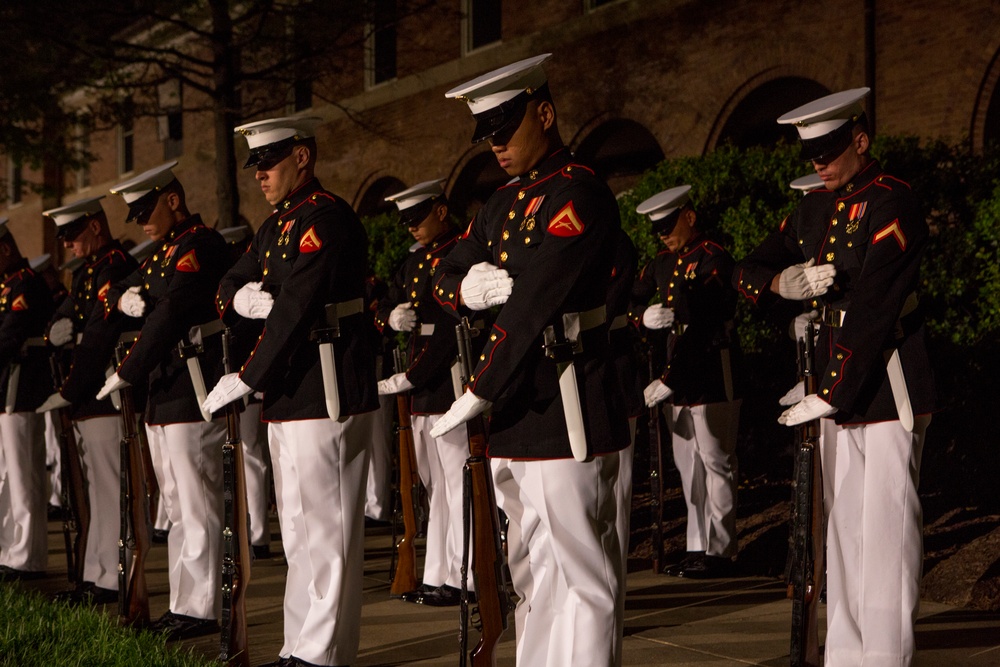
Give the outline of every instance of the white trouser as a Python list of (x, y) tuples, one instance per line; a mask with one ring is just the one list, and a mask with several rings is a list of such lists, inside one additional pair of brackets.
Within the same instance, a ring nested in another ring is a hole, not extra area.
[(254, 402), (248, 404), (240, 416), (240, 431), (243, 447), (243, 456), (248, 512), (250, 516), (250, 544), (257, 546), (265, 546), (270, 544), (270, 534), (268, 516), (270, 497), (267, 481), (267, 474), (270, 466), (267, 448), (267, 428), (260, 420), (262, 403)]
[(151, 510), (151, 519), (154, 530), (166, 530), (170, 529), (169, 508), (170, 499), (176, 496), (176, 484), (169, 466), (165, 465), (165, 455), (162, 444), (159, 440), (155, 441), (148, 437), (147, 429), (147, 442), (149, 447), (151, 460), (159, 491), (159, 498), (155, 513)]
[(146, 430), (151, 448), (155, 441), (162, 454), (165, 477), (174, 482), (166, 491), (161, 486), (161, 498), (166, 497), (168, 514), (171, 525), (168, 543), (168, 575), (170, 586), (170, 609), (173, 613), (205, 619), (217, 618), (220, 601), (221, 556), (223, 500), (222, 447), (226, 438), (226, 426), (223, 418), (209, 422), (204, 421), (157, 426), (147, 425)]
[(267, 426), (282, 540), (288, 567), (284, 599), (284, 643), (279, 653), (281, 657), (293, 656), (318, 665), (347, 665), (355, 662), (360, 639), (364, 545), (363, 511), (372, 413), (348, 417), (342, 422), (325, 419), (273, 422)]
[(7, 414), (0, 411), (0, 439), (6, 470), (6, 481), (0, 506), (4, 514), (0, 521), (0, 564), (22, 571), (44, 571), (47, 566), (47, 493), (45, 462), (44, 421), (42, 415), (31, 412), (18, 412)]
[(620, 548), (616, 529), (617, 503), (615, 488), (620, 459), (618, 452), (580, 463), (572, 459), (536, 461), (491, 459), (498, 505), (508, 516), (508, 558), (514, 589), (518, 597), (515, 613), (516, 664), (527, 666), (564, 667), (586, 665), (613, 665), (620, 648), (622, 629), (617, 612), (620, 598), (624, 595)]
[(735, 452), (741, 400), (734, 401), (688, 406), (670, 405), (665, 411), (671, 432), (674, 461), (680, 475), (684, 495), (688, 510), (687, 523), (687, 551), (704, 551), (709, 555), (730, 558), (737, 554), (736, 521), (737, 458)]
[[(427, 492), (429, 509), (426, 534), (426, 548), (422, 584), (435, 587), (444, 584), (457, 588), (461, 587), (461, 570), (463, 547), (463, 469), (469, 455), (468, 437), (466, 428), (457, 428), (438, 438), (432, 438), (430, 431), (442, 415), (412, 415), (412, 427), (418, 474)], [(468, 580), (468, 590), (476, 590), (471, 576)]]
[(369, 445), (370, 449), (368, 478), (366, 487), (365, 516), (377, 521), (387, 521), (391, 519), (392, 505), (392, 467), (393, 421), (396, 410), (396, 395), (391, 395), (380, 396), (380, 407), (372, 420), (372, 428)]
[(50, 490), (48, 503), (58, 507), (62, 506), (61, 453), (60, 440), (56, 426), (57, 415), (55, 411), (46, 411), (44, 415), (44, 431), (46, 455), (45, 465), (48, 472), (48, 482)]
[(827, 530), (827, 629), (824, 664), (828, 667), (898, 667), (911, 665), (914, 649), (914, 627), (919, 605), (919, 587), (922, 571), (922, 511), (917, 490), (923, 438), (931, 417), (917, 417), (913, 433), (907, 432), (898, 421), (838, 427), (826, 438), (823, 454), (823, 474), (833, 482)]
[(120, 416), (104, 416), (84, 419), (74, 423), (83, 476), (86, 482), (90, 511), (90, 517), (84, 561), (83, 579), (105, 589), (118, 590), (118, 578), (120, 523), (120, 447), (122, 436), (122, 422)]
[[(631, 509), (634, 447), (637, 421), (637, 417), (630, 417), (628, 421), (630, 436), (630, 445), (619, 452), (619, 471), (615, 486), (615, 493), (617, 500), (616, 528), (621, 549), (622, 583), (627, 581)], [(625, 604), (625, 595), (621, 594), (616, 611), (617, 621), (623, 629), (624, 624)], [(621, 650), (621, 642), (618, 641), (614, 665), (620, 666), (622, 661)]]

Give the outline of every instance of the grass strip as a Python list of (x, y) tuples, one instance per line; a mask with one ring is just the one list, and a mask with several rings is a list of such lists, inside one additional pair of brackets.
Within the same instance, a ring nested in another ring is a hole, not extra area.
[(178, 647), (167, 646), (162, 636), (145, 631), (138, 632), (117, 626), (115, 618), (90, 608), (74, 606), (49, 600), (36, 592), (23, 590), (10, 584), (0, 584), (0, 665), (59, 667), (63, 666), (84, 667), (206, 667), (219, 664)]

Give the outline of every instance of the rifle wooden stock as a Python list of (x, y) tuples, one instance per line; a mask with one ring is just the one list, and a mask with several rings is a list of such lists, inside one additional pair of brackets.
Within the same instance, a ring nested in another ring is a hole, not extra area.
[[(793, 517), (794, 556), (788, 593), (792, 601), (792, 625), (790, 643), (790, 663), (792, 667), (819, 667), (818, 609), (820, 593), (825, 574), (825, 545), (822, 471), (819, 448), (819, 419), (802, 424), (799, 430), (800, 443), (797, 449)], [(800, 368), (806, 395), (816, 393), (813, 329), (811, 325), (806, 328), (805, 340), (799, 343)]]
[[(127, 386), (119, 390), (123, 428), (123, 435), (121, 443), (121, 526), (119, 548), (119, 621), (122, 625), (143, 627), (149, 624), (150, 618), (147, 584), (145, 574), (145, 564), (150, 546), (150, 520), (144, 468), (142, 464), (142, 445), (137, 432), (137, 421), (131, 387)], [(124, 344), (119, 343), (117, 350), (118, 363), (124, 358), (125, 351)]]
[[(662, 470), (662, 436), (660, 426), (660, 405), (657, 404), (648, 409), (649, 462), (650, 470), (650, 489), (651, 497), (650, 508), (652, 527), (652, 545), (653, 549), (652, 566), (654, 572), (658, 574), (662, 572), (662, 566), (664, 553), (663, 538)], [(647, 358), (650, 382), (657, 377), (654, 367), (652, 344), (647, 349)]]
[[(416, 459), (408, 394), (400, 392), (397, 396), (399, 463), (399, 486), (400, 502), (403, 525), (403, 534), (396, 544), (397, 557), (395, 570), (390, 589), (390, 596), (398, 597), (417, 588), (416, 548), (415, 541), (417, 530), (414, 491), (419, 483), (416, 465)], [(394, 351), (394, 368), (396, 373), (404, 372), (400, 351), (397, 347)]]
[[(60, 449), (60, 472), (62, 484), (63, 518), (63, 532), (66, 549), (67, 575), (70, 582), (78, 586), (83, 584), (83, 574), (90, 519), (90, 509), (86, 481), (84, 477), (79, 451), (75, 437), (70, 407), (57, 409)], [(56, 352), (49, 356), (53, 379), (57, 390), (62, 386), (65, 377)]]
[[(468, 433), (470, 455), (464, 468), (465, 480), (471, 512), (472, 567), (478, 599), (478, 611), (481, 627), (481, 638), (470, 654), (472, 667), (493, 667), (496, 662), (496, 648), (503, 633), (508, 628), (508, 613), (512, 606), (503, 573), (505, 558), (501, 538), (499, 517), (491, 469), (486, 455), (487, 447), (485, 422), (481, 414), (466, 422)], [(464, 317), (456, 329), (463, 384), (467, 386), (472, 372), (471, 327)], [(467, 610), (467, 599), (463, 592), (463, 610)], [(465, 647), (463, 642), (463, 665)]]
[[(219, 660), (226, 664), (241, 667), (249, 667), (249, 657), (246, 618), (246, 591), (251, 575), (251, 550), (248, 526), (249, 515), (242, 443), (239, 424), (240, 412), (238, 400), (226, 405), (227, 438), (222, 450), (224, 485), (224, 509), (221, 631)], [(231, 333), (228, 328), (223, 331), (223, 355), (225, 372), (229, 374), (231, 366), (230, 354)]]

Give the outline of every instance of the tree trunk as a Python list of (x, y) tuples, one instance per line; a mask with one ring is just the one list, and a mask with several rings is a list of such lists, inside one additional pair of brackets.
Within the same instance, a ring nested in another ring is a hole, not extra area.
[(213, 123), (214, 129), (217, 213), (216, 228), (221, 229), (239, 224), (240, 195), (237, 184), (234, 134), (233, 130), (239, 120), (237, 97), (238, 70), (236, 64), (238, 56), (232, 46), (232, 26), (228, 3), (224, 0), (210, 0), (213, 25), (213, 59), (215, 64), (213, 78)]

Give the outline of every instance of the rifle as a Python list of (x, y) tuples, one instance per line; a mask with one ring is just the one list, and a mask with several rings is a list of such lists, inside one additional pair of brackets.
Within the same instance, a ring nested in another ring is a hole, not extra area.
[[(249, 517), (242, 444), (239, 425), (240, 411), (238, 401), (233, 401), (226, 406), (227, 438), (222, 450), (224, 485), (224, 527), (223, 531), (224, 551), (222, 569), (222, 606), (219, 662), (239, 667), (248, 667), (250, 663), (246, 622), (246, 590), (251, 576), (251, 551), (248, 525)], [(227, 327), (222, 334), (224, 372), (228, 374), (231, 368), (230, 348), (232, 335)]]
[[(792, 623), (790, 643), (790, 663), (792, 667), (818, 667), (820, 663), (817, 614), (819, 602), (819, 595), (825, 572), (823, 488), (821, 463), (819, 453), (819, 419), (802, 424), (799, 429), (800, 442), (796, 453), (793, 519), (794, 547), (788, 596), (792, 601)], [(806, 336), (798, 345), (799, 362), (806, 395), (816, 393), (814, 332), (811, 324), (806, 329)]]
[[(652, 526), (652, 545), (653, 549), (652, 566), (654, 572), (658, 574), (662, 572), (661, 567), (664, 555), (663, 536), (662, 476), (662, 438), (660, 426), (660, 414), (661, 406), (657, 404), (648, 409), (648, 419), (650, 482), (651, 503), (650, 507)], [(654, 358), (653, 345), (648, 345), (647, 350), (647, 359), (650, 382), (657, 376), (654, 369)]]
[[(467, 656), (474, 667), (494, 666), (496, 661), (496, 648), (502, 634), (508, 627), (508, 613), (512, 606), (503, 573), (505, 561), (491, 470), (486, 455), (485, 423), (481, 414), (467, 421), (470, 455), (463, 469), (464, 491), (464, 525), (461, 604), (461, 666), (466, 665)], [(470, 655), (467, 651), (467, 631), (469, 612), (467, 581), (470, 540), (473, 554), (472, 567), (477, 592), (481, 637)], [(477, 334), (464, 316), (456, 329), (463, 386), (467, 388), (473, 372), (471, 337)]]
[[(69, 407), (57, 409), (61, 464), (63, 519), (63, 533), (66, 550), (67, 574), (70, 583), (80, 586), (84, 583), (83, 577), (84, 565), (90, 519), (90, 509), (86, 483), (82, 468), (79, 450), (75, 438), (72, 420)], [(65, 378), (59, 359), (59, 352), (54, 352), (49, 357), (51, 373), (57, 390), (63, 385)], [(71, 535), (75, 531), (75, 538)]]
[[(119, 560), (119, 624), (129, 626), (147, 626), (150, 620), (148, 593), (145, 575), (145, 563), (150, 547), (150, 523), (140, 440), (137, 433), (137, 422), (131, 386), (126, 386), (119, 390), (123, 428), (123, 435), (120, 445), (121, 484)], [(120, 365), (126, 354), (125, 342), (121, 341), (116, 346), (116, 361)], [(131, 559), (127, 558), (131, 550)]]
[[(405, 393), (397, 394), (399, 456), (399, 490), (403, 528), (403, 535), (396, 544), (397, 560), (389, 596), (398, 597), (417, 588), (415, 536), (417, 532), (417, 526), (414, 502), (419, 480), (416, 467), (416, 459), (408, 397)], [(393, 348), (394, 372), (401, 373), (404, 369), (402, 355), (398, 348)]]

